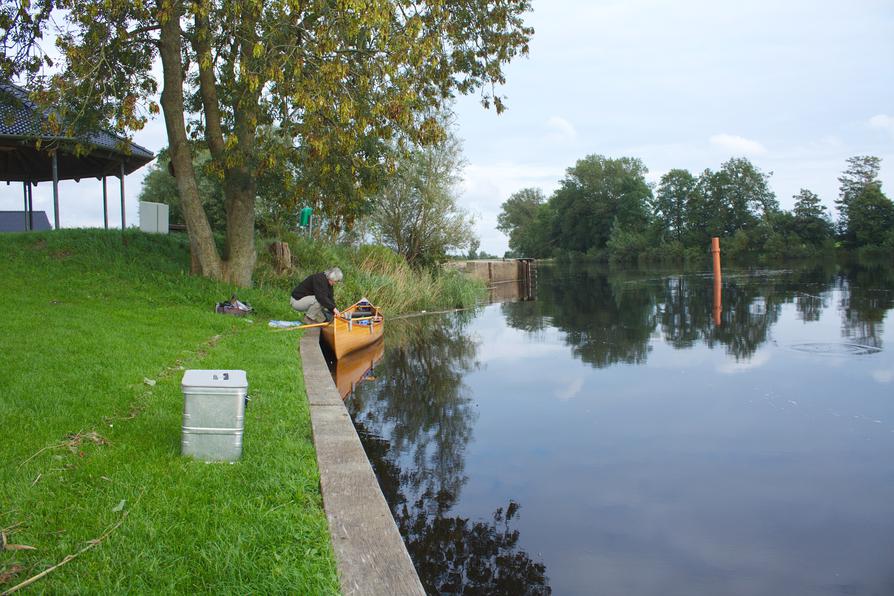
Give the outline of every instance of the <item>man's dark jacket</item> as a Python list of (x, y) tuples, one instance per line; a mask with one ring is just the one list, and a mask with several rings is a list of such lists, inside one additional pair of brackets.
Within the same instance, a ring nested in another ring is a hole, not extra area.
[(335, 306), (333, 288), (329, 283), (325, 273), (319, 272), (309, 276), (293, 289), (291, 295), (295, 300), (299, 300), (304, 297), (314, 295), (322, 307), (330, 311), (334, 310)]

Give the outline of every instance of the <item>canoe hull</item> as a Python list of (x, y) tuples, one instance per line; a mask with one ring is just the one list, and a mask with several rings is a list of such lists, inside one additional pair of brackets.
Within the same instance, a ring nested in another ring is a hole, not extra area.
[[(373, 343), (383, 336), (384, 328), (384, 320), (375, 307), (361, 301), (345, 310), (342, 316), (336, 317), (331, 324), (322, 328), (321, 333), (324, 341), (329, 347), (337, 359), (343, 356)], [(367, 309), (372, 308), (375, 313), (374, 318), (358, 321), (352, 321), (345, 317), (350, 317), (352, 313), (362, 307)]]

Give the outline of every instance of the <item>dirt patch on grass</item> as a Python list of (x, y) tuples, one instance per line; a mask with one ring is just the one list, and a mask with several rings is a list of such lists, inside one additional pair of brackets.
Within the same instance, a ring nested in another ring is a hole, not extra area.
[(62, 444), (75, 453), (84, 443), (92, 443), (96, 445), (108, 445), (109, 441), (94, 431), (91, 431), (87, 433), (82, 433), (70, 434), (66, 436), (67, 442)]
[(66, 441), (58, 444), (42, 448), (20, 464), (19, 467), (36, 458), (37, 456), (46, 451), (59, 448), (68, 448), (71, 452), (83, 457), (84, 453), (80, 449), (84, 443), (92, 443), (96, 445), (110, 445), (109, 441), (94, 431), (85, 433), (81, 432), (73, 434), (66, 435)]
[(25, 569), (21, 566), (15, 564), (10, 567), (2, 570), (0, 570), (0, 585), (4, 584), (9, 582), (21, 573)]

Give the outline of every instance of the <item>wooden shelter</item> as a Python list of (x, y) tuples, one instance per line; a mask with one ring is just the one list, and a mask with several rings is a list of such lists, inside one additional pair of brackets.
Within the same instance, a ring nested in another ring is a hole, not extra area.
[[(54, 203), (54, 228), (60, 228), (58, 181), (95, 177), (103, 182), (104, 225), (108, 229), (108, 200), (106, 182), (107, 176), (116, 176), (120, 178), (121, 228), (126, 227), (124, 177), (153, 160), (154, 153), (119, 136), (106, 131), (95, 131), (78, 138), (59, 137), (47, 134), (50, 112), (42, 110), (30, 100), (26, 90), (8, 81), (0, 81), (0, 180), (23, 182), (24, 210), (28, 215), (26, 229), (33, 229), (33, 207), (32, 186), (40, 182), (52, 182)], [(75, 147), (87, 148), (87, 154), (76, 154)]]

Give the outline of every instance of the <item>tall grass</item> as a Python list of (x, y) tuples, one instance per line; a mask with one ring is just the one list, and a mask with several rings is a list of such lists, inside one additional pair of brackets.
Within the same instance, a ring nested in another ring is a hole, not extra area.
[(337, 265), (345, 274), (345, 282), (336, 286), (336, 301), (339, 306), (347, 306), (364, 296), (391, 315), (433, 308), (458, 308), (470, 306), (484, 295), (484, 284), (470, 279), (455, 271), (440, 271), (416, 270), (410, 267), (402, 257), (383, 246), (367, 245), (356, 248), (310, 240), (305, 237), (293, 235), (287, 238), (293, 257), (294, 274), (289, 277), (276, 276), (269, 255), (262, 251), (256, 271), (256, 279), (260, 286), (279, 289), (286, 298), (290, 289), (308, 275)]

